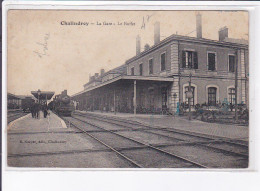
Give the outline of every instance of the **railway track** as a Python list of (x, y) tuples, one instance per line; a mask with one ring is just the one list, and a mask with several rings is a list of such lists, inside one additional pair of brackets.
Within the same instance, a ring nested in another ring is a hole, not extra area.
[[(119, 119), (118, 117), (108, 116), (98, 116), (94, 114), (89, 113), (83, 114), (75, 112), (74, 114), (85, 117), (86, 116), (102, 120), (103, 121), (106, 119), (108, 123), (108, 121), (116, 125), (122, 125), (126, 127), (130, 125), (135, 126), (139, 126), (143, 128), (163, 130), (172, 132), (180, 134), (184, 134), (189, 136), (196, 137), (206, 138), (213, 139), (220, 139), (227, 142), (231, 143), (240, 144), (243, 146), (247, 146), (248, 148), (248, 141), (246, 141), (238, 139), (231, 139), (227, 137), (210, 135), (201, 133), (186, 131), (188, 130), (182, 130), (178, 129), (161, 127), (154, 125), (147, 125), (143, 123), (136, 121), (125, 119)], [(110, 120), (112, 119), (113, 121)], [(119, 122), (120, 124), (117, 123)]]
[(118, 119), (108, 120), (108, 117), (104, 118), (100, 116), (98, 117), (91, 115), (76, 114), (75, 117), (84, 117), (80, 120), (87, 120), (89, 124), (93, 123), (105, 126), (107, 124), (119, 126), (125, 128), (117, 130), (111, 130), (121, 134), (128, 131), (134, 131), (143, 132), (163, 137), (174, 140), (180, 141), (180, 143), (170, 144), (166, 144), (156, 145), (157, 147), (162, 148), (172, 146), (182, 146), (186, 145), (203, 147), (211, 152), (220, 152), (226, 155), (231, 155), (243, 160), (245, 165), (242, 166), (247, 166), (248, 160), (248, 145), (243, 143), (239, 139), (239, 141), (229, 139), (221, 137), (211, 136), (207, 136), (199, 134), (191, 134), (191, 132), (179, 131), (173, 129), (165, 128), (161, 128), (155, 127), (155, 128), (138, 123), (133, 122), (133, 123), (129, 125), (128, 121), (122, 121)]
[[(220, 140), (227, 143), (237, 145), (244, 147), (248, 147), (248, 141), (241, 140), (237, 139), (231, 139), (227, 137), (216, 136), (205, 134), (194, 132), (193, 132), (182, 130), (171, 128), (160, 127), (152, 125), (152, 126), (137, 122), (137, 121), (127, 120), (123, 120), (114, 117), (98, 116), (92, 114), (88, 114), (74, 113), (79, 116), (86, 117), (86, 116), (90, 118), (95, 119), (101, 120), (105, 122), (108, 122), (115, 125), (121, 125), (127, 128), (133, 128), (133, 126), (138, 126), (142, 129), (147, 130), (152, 130), (150, 129), (157, 130), (161, 130), (174, 133), (185, 135), (192, 137), (196, 137), (204, 139), (213, 140)], [(138, 129), (136, 130), (141, 130), (139, 129)], [(110, 120), (112, 119), (113, 121)]]
[[(132, 138), (119, 134), (116, 132), (106, 129), (102, 127), (85, 121), (77, 118), (71, 117), (64, 117), (63, 119), (68, 122), (74, 127), (80, 130), (97, 141), (105, 146), (117, 154), (122, 158), (126, 160), (136, 167), (139, 168), (147, 168), (151, 167), (156, 168), (188, 168), (209, 168), (204, 165), (178, 155), (165, 151), (160, 148), (154, 146)], [(91, 126), (93, 131), (88, 131), (85, 127), (86, 125)], [(99, 132), (93, 130), (95, 129), (99, 129)], [(123, 147), (120, 145), (124, 145)]]
[[(9, 158), (27, 157), (57, 155), (66, 155), (93, 152), (115, 153), (121, 160), (127, 162), (119, 167), (146, 168), (246, 168), (248, 163), (248, 145), (242, 142), (221, 137), (209, 136), (202, 134), (193, 134), (192, 132), (180, 131), (174, 129), (148, 126), (138, 122), (114, 118), (91, 115), (76, 114), (71, 117), (62, 117), (64, 120), (72, 129), (63, 133), (79, 134), (91, 138), (98, 143), (104, 146), (104, 148), (87, 149), (58, 151), (12, 154), (8, 154)], [(44, 132), (22, 132), (22, 134), (40, 134)], [(14, 132), (11, 134), (21, 134), (21, 132)], [(201, 149), (204, 152), (201, 155)], [(221, 161), (225, 163), (221, 165)]]
[(8, 114), (7, 117), (8, 124), (13, 121), (28, 114), (29, 113), (24, 113), (22, 112), (20, 113), (21, 112), (17, 113)]

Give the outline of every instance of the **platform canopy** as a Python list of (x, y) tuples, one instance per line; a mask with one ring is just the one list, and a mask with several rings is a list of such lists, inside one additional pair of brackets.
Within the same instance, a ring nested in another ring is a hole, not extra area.
[(53, 96), (55, 93), (56, 92), (48, 91), (43, 91), (39, 90), (37, 91), (31, 91), (31, 93), (36, 99), (45, 100), (50, 100)]
[(8, 93), (8, 99), (20, 99), (22, 98), (18, 96), (10, 93)]

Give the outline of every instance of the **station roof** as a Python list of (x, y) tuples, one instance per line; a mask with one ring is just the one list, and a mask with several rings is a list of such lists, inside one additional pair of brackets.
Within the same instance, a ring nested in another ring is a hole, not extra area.
[(37, 90), (39, 91), (31, 91), (31, 93), (37, 100), (38, 98), (38, 92), (39, 94), (39, 99), (43, 99), (46, 100), (44, 99), (50, 100), (55, 93), (56, 92), (48, 91), (43, 91)]
[(8, 94), (8, 99), (34, 99), (32, 95), (16, 95), (8, 92), (7, 96)]
[(117, 81), (122, 80), (128, 80), (151, 81), (168, 82), (173, 82), (173, 78), (172, 77), (168, 77), (152, 76), (136, 76), (124, 75), (120, 75), (122, 76), (118, 76), (110, 80), (95, 86), (72, 95), (72, 97), (74, 97), (83, 93), (89, 92), (90, 91), (101, 87), (106, 85), (111, 84)]
[(91, 80), (85, 84), (84, 85), (84, 86), (88, 84), (90, 84), (96, 81), (100, 81), (98, 82), (102, 81), (102, 78), (107, 75), (111, 74), (115, 74), (126, 75), (126, 70), (127, 72), (126, 65), (124, 64), (122, 65), (121, 65), (104, 73), (103, 75), (98, 76), (98, 77), (97, 79)]
[(7, 97), (8, 95), (8, 99), (20, 99), (22, 98), (18, 96), (11, 93), (8, 93)]
[(199, 38), (186, 36), (174, 34), (170, 36), (159, 42), (159, 43), (152, 46), (148, 49), (133, 57), (125, 61), (127, 62), (124, 63), (128, 64), (144, 56), (153, 51), (154, 51), (163, 46), (174, 41), (179, 42), (177, 41), (181, 42), (196, 43), (209, 45), (216, 46), (226, 47), (233, 48), (241, 48), (248, 49), (248, 44), (244, 43), (247, 41), (243, 40), (230, 40), (231, 38), (225, 40), (227, 41), (220, 41), (202, 38)]

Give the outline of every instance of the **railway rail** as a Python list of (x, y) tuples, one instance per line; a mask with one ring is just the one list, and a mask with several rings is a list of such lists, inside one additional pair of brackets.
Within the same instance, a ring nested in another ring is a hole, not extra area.
[[(242, 144), (240, 140), (229, 139), (225, 137), (209, 136), (202, 134), (190, 133), (192, 132), (181, 131), (169, 128), (161, 128), (149, 126), (136, 122), (137, 123), (127, 120), (128, 121), (123, 121), (119, 119), (112, 118), (113, 120), (109, 119), (109, 117), (105, 117), (85, 114), (76, 113), (73, 117), (84, 117), (83, 120), (88, 120), (88, 122), (91, 125), (90, 121), (97, 123), (105, 122), (107, 124), (122, 126), (126, 129), (118, 130), (111, 130), (117, 133), (130, 130), (133, 131), (145, 132), (151, 134), (176, 140), (183, 141), (183, 142), (177, 144), (173, 144), (173, 146), (180, 145), (197, 145), (201, 147), (205, 147), (206, 149), (223, 153), (226, 155), (231, 155), (241, 157), (248, 162), (248, 145), (243, 142)], [(163, 145), (155, 145), (160, 148), (170, 146), (170, 144)]]
[[(147, 160), (141, 160), (133, 153), (129, 153), (126, 151), (138, 150), (139, 148), (143, 152), (149, 153), (149, 157), (156, 157), (157, 161), (161, 161), (160, 159), (168, 161), (168, 164), (164, 164), (165, 166), (163, 167), (175, 167), (182, 168), (180, 167), (195, 168), (209, 168), (204, 165), (178, 155), (163, 150), (157, 147), (151, 145), (117, 133), (106, 129), (99, 126), (74, 117), (63, 117), (64, 120), (69, 122), (73, 126), (78, 129), (82, 131), (87, 135), (93, 138), (126, 160), (131, 163), (136, 167), (140, 168), (144, 168), (151, 167), (146, 164)], [(112, 138), (115, 142), (111, 144), (111, 140), (110, 143), (106, 140), (101, 140), (100, 136), (95, 135), (96, 132), (92, 132), (88, 131), (84, 128), (81, 127), (87, 124), (96, 128), (102, 130), (103, 133), (106, 133), (106, 137), (112, 136)], [(117, 148), (122, 144), (124, 145), (135, 144), (131, 146), (127, 146), (123, 148)], [(154, 167), (160, 167), (155, 165)]]
[[(230, 143), (233, 142), (236, 144), (241, 144), (239, 145), (248, 147), (248, 141), (246, 141), (239, 139), (231, 139), (227, 137), (221, 136), (210, 135), (201, 133), (193, 132), (190, 131), (177, 129), (173, 128), (161, 127), (154, 125), (149, 125), (136, 121), (125, 119), (119, 119), (118, 117), (108, 116), (98, 116), (95, 114), (89, 113), (83, 114), (78, 112), (74, 112), (74, 115), (77, 115), (85, 117), (86, 116), (91, 117), (105, 121), (103, 120), (107, 119), (111, 123), (118, 125), (117, 123), (115, 122), (123, 123), (119, 125), (124, 125), (125, 127), (128, 125), (141, 126), (139, 127), (145, 128), (152, 129), (150, 128), (161, 130), (170, 131), (176, 133), (188, 135), (193, 137), (197, 137), (213, 139), (220, 139), (222, 140)], [(113, 121), (110, 120), (112, 119)]]
[(28, 114), (29, 113), (18, 112), (20, 113), (16, 113), (8, 114), (7, 117), (8, 124), (13, 121)]
[[(134, 127), (128, 125), (131, 125), (138, 126), (142, 129), (141, 130), (160, 130), (165, 131), (171, 133), (175, 133), (185, 135), (192, 137), (195, 137), (203, 139), (213, 140), (217, 140), (230, 144), (232, 144), (243, 147), (248, 148), (248, 141), (246, 141), (238, 139), (231, 139), (227, 137), (220, 136), (216, 136), (205, 134), (176, 129), (174, 128), (170, 128), (160, 127), (152, 125), (147, 125), (136, 121), (128, 120), (122, 120), (118, 118), (112, 117), (98, 116), (91, 114), (86, 114), (76, 113), (73, 115), (83, 116), (81, 117), (86, 117), (86, 116), (93, 119), (97, 119), (106, 122), (116, 125), (120, 125), (125, 127), (128, 128), (132, 128)], [(136, 129), (136, 130), (140, 130), (140, 129)]]
[[(104, 148), (78, 149), (68, 150), (27, 153), (8, 154), (9, 158), (27, 157), (57, 155), (66, 155), (82, 153), (95, 152), (113, 153), (123, 161), (125, 162), (121, 167), (129, 166), (135, 168), (222, 168), (234, 168), (232, 167), (245, 168), (248, 164), (248, 145), (244, 142), (240, 140), (230, 139), (226, 137), (219, 137), (175, 129), (148, 125), (130, 120), (124, 120), (119, 118), (106, 116), (98, 116), (94, 114), (84, 114), (75, 112), (71, 117), (65, 117), (59, 116), (65, 121), (69, 128), (68, 131), (60, 132), (9, 132), (8, 134), (18, 135), (23, 134), (37, 134), (58, 133), (79, 134), (84, 137), (86, 136), (95, 142), (104, 146)], [(204, 150), (204, 156), (200, 156), (200, 153), (196, 153), (197, 150)], [(13, 117), (27, 114), (20, 113), (11, 115)], [(152, 137), (146, 137), (147, 133)], [(212, 161), (214, 157), (218, 160)], [(219, 161), (224, 161), (224, 165)]]

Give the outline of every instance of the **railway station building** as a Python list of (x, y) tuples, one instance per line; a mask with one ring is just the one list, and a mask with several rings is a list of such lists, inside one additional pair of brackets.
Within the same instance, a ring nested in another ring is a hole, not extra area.
[(8, 93), (7, 96), (7, 108), (10, 109), (20, 109), (24, 108), (24, 106), (33, 101), (34, 101), (34, 98), (32, 96), (28, 95), (17, 95), (10, 93)]
[(77, 109), (82, 110), (95, 110), (119, 112), (146, 113), (164, 113), (168, 112), (175, 113), (180, 104), (188, 104), (187, 92), (189, 88), (189, 82), (191, 82), (191, 87), (192, 97), (190, 102), (193, 108), (196, 104), (205, 104), (213, 107), (224, 102), (235, 105), (235, 79), (237, 70), (237, 103), (248, 105), (249, 95), (249, 68), (248, 43), (246, 40), (229, 38), (228, 33), (228, 28), (224, 27), (218, 30), (219, 40), (213, 40), (202, 38), (201, 14), (197, 14), (196, 19), (196, 37), (191, 37), (174, 34), (160, 41), (160, 23), (156, 22), (154, 26), (154, 45), (150, 47), (146, 46), (144, 51), (141, 52), (141, 40), (138, 35), (136, 39), (136, 55), (129, 59), (120, 66), (107, 72), (103, 70), (90, 77), (89, 82), (84, 85), (84, 90), (72, 96), (72, 98), (77, 104)]

